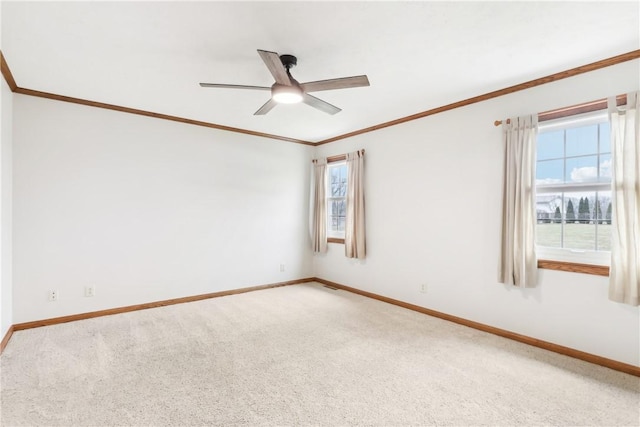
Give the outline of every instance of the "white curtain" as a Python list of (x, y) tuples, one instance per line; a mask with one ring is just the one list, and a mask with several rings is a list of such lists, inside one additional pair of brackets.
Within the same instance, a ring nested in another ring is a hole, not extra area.
[(318, 253), (323, 253), (327, 251), (327, 217), (326, 192), (327, 158), (322, 158), (313, 160), (313, 172), (311, 188), (311, 235), (313, 252)]
[(614, 301), (636, 306), (640, 305), (640, 150), (640, 97), (639, 92), (627, 94), (627, 105), (625, 111), (619, 112), (616, 106), (615, 98), (609, 99), (609, 105), (611, 129), (612, 161), (612, 219), (611, 260), (609, 294), (609, 298)]
[(365, 217), (364, 194), (364, 149), (359, 151), (346, 154), (346, 160), (348, 175), (347, 202), (346, 215), (345, 244), (345, 255), (349, 258), (353, 258), (364, 259), (366, 254), (365, 245)]
[(535, 226), (536, 222), (535, 203), (535, 172), (536, 152), (537, 116), (527, 116), (503, 121), (503, 137), (505, 146), (504, 169), (502, 225), (502, 241), (499, 280), (501, 283), (523, 287), (531, 287), (536, 286), (537, 278), (537, 261), (535, 251)]

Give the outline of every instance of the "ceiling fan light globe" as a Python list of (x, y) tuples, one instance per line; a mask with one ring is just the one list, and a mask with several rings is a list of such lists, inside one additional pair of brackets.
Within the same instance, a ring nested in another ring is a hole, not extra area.
[(273, 95), (273, 98), (276, 102), (286, 104), (291, 104), (298, 103), (302, 101), (302, 97), (300, 94), (292, 93), (281, 93)]
[(299, 87), (293, 86), (278, 85), (273, 87), (272, 92), (272, 99), (276, 102), (286, 104), (292, 104), (301, 102), (303, 98), (302, 96), (302, 92)]

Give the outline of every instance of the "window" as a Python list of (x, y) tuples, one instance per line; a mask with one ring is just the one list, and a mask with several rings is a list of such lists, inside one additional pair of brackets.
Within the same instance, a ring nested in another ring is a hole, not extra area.
[(347, 166), (345, 160), (331, 162), (328, 164), (327, 183), (327, 235), (330, 241), (343, 243), (345, 235), (346, 214), (347, 200), (346, 202), (348, 180), (347, 175)]
[(606, 112), (600, 111), (541, 123), (538, 131), (536, 170), (536, 241), (538, 258), (543, 259), (591, 264), (608, 265), (610, 256), (611, 226), (611, 157), (610, 128)]

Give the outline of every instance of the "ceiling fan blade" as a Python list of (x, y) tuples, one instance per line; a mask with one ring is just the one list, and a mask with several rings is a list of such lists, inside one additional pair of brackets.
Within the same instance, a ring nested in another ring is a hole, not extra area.
[(222, 88), (237, 89), (241, 89), (264, 90), (269, 90), (272, 88), (268, 87), (258, 86), (240, 85), (224, 84), (204, 83), (200, 83), (198, 84), (202, 87)]
[(266, 103), (255, 112), (254, 115), (264, 115), (266, 114), (274, 108), (277, 104), (277, 102), (272, 99), (269, 99)]
[(271, 52), (258, 49), (258, 53), (262, 59), (277, 83), (290, 86), (291, 82), (286, 70), (278, 54), (274, 52)]
[(366, 75), (362, 75), (360, 76), (356, 76), (332, 79), (311, 82), (303, 83), (300, 85), (304, 92), (309, 92), (348, 88), (369, 86), (370, 84)]
[(332, 115), (337, 113), (341, 111), (341, 109), (327, 102), (308, 94), (303, 93), (303, 102), (311, 106), (324, 112)]

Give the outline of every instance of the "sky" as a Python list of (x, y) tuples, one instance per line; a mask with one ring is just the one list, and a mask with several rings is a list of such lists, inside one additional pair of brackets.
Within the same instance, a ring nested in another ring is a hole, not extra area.
[(610, 130), (608, 121), (600, 124), (595, 124), (563, 130), (555, 130), (546, 132), (542, 131), (538, 134), (537, 150), (536, 184), (571, 183), (602, 181), (608, 181), (611, 176), (611, 159)]

